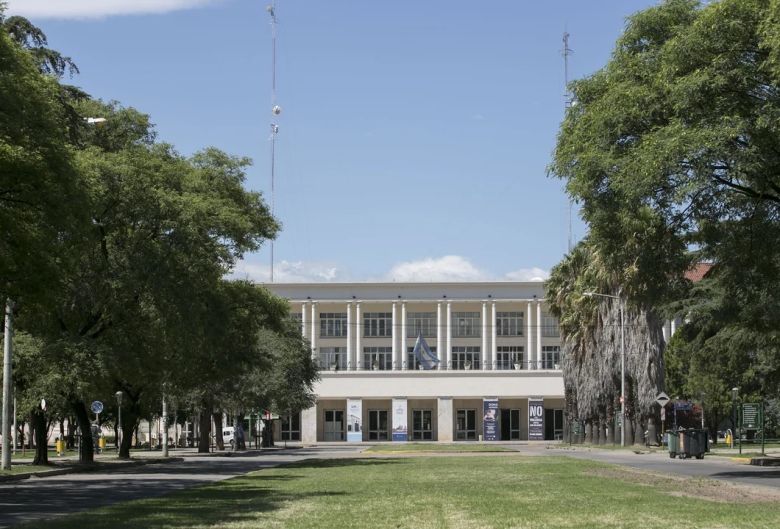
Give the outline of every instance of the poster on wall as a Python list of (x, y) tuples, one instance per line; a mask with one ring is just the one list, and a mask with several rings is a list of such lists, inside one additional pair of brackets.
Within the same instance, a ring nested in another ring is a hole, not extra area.
[(408, 441), (407, 418), (407, 399), (392, 399), (392, 441)]
[(528, 433), (529, 431), (528, 440), (544, 440), (544, 404), (542, 399), (529, 399), (529, 426)]
[(498, 399), (483, 399), (483, 423), (484, 441), (499, 441), (498, 426)]
[(362, 399), (347, 399), (347, 442), (362, 442)]

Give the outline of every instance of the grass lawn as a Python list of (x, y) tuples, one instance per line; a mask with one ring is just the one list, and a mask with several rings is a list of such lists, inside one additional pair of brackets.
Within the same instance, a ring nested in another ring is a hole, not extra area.
[(366, 450), (365, 453), (390, 453), (413, 452), (503, 452), (512, 450), (505, 447), (487, 444), (475, 444), (471, 443), (457, 444), (417, 443), (396, 443), (390, 444), (376, 445)]
[(561, 457), (485, 456), (377, 459), (373, 458), (308, 461), (268, 470), (150, 500), (133, 501), (47, 522), (46, 528), (222, 528), (359, 529), (368, 528), (578, 528), (780, 528), (780, 493), (774, 491), (752, 496), (743, 489), (719, 482), (673, 478), (645, 474), (618, 467)]
[(34, 466), (30, 464), (12, 464), (10, 470), (0, 470), (0, 476), (3, 476), (21, 474), (31, 472), (38, 472), (51, 470), (55, 467), (47, 466)]

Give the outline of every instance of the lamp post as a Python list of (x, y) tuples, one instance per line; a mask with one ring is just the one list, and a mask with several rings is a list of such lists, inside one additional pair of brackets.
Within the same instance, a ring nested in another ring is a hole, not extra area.
[(596, 296), (618, 300), (619, 306), (620, 322), (621, 344), (621, 395), (620, 399), (621, 403), (621, 447), (625, 447), (625, 355), (624, 332), (624, 311), (622, 298), (618, 296), (593, 292), (585, 292), (585, 296), (590, 297)]
[(121, 443), (122, 435), (121, 437), (122, 431), (121, 406), (122, 404), (123, 392), (120, 390), (115, 393), (115, 395), (118, 405), (118, 423), (117, 436), (116, 449), (119, 453)]
[(10, 443), (11, 435), (11, 417), (13, 413), (12, 381), (13, 325), (13, 303), (9, 297), (6, 302), (5, 309), (3, 381), (2, 438), (2, 462), (0, 466), (2, 470), (11, 470), (11, 447)]
[(734, 441), (737, 434), (737, 409), (736, 405), (739, 388), (734, 386), (732, 389), (732, 419), (733, 429), (731, 441), (731, 448), (734, 449)]

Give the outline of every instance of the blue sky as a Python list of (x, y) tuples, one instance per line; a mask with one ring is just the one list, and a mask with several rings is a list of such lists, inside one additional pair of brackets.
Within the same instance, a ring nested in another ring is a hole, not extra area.
[[(74, 58), (82, 73), (71, 81), (97, 98), (116, 100), (150, 114), (160, 136), (187, 155), (209, 145), (255, 160), (246, 184), (269, 195), (269, 125), (278, 122), (276, 210), (284, 228), (275, 244), (276, 281), (371, 280), (527, 280), (541, 277), (565, 255), (568, 237), (568, 202), (560, 182), (546, 175), (563, 109), (562, 32), (570, 32), (570, 78), (586, 76), (605, 65), (628, 15), (655, 3), (641, 0), (459, 1), (278, 0), (277, 99), (284, 113), (271, 119), (271, 36), (265, 0), (10, 0), (9, 14), (25, 14), (46, 31), (51, 46)], [(267, 248), (243, 261), (236, 274), (263, 281), (268, 279), (269, 254)], [(575, 219), (574, 236), (580, 239), (587, 228)]]

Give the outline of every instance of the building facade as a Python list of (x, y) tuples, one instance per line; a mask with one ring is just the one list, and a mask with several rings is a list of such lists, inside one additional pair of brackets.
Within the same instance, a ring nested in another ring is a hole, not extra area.
[(353, 283), (269, 284), (265, 286), (278, 295), (289, 300), (292, 316), (300, 322), (301, 332), (309, 340), (322, 377), (314, 388), (317, 398), (316, 406), (277, 421), (275, 437), (279, 440), (314, 442), (392, 441), (554, 440), (562, 437), (564, 398), (558, 321), (547, 312), (543, 282), (472, 282), (468, 283)]

